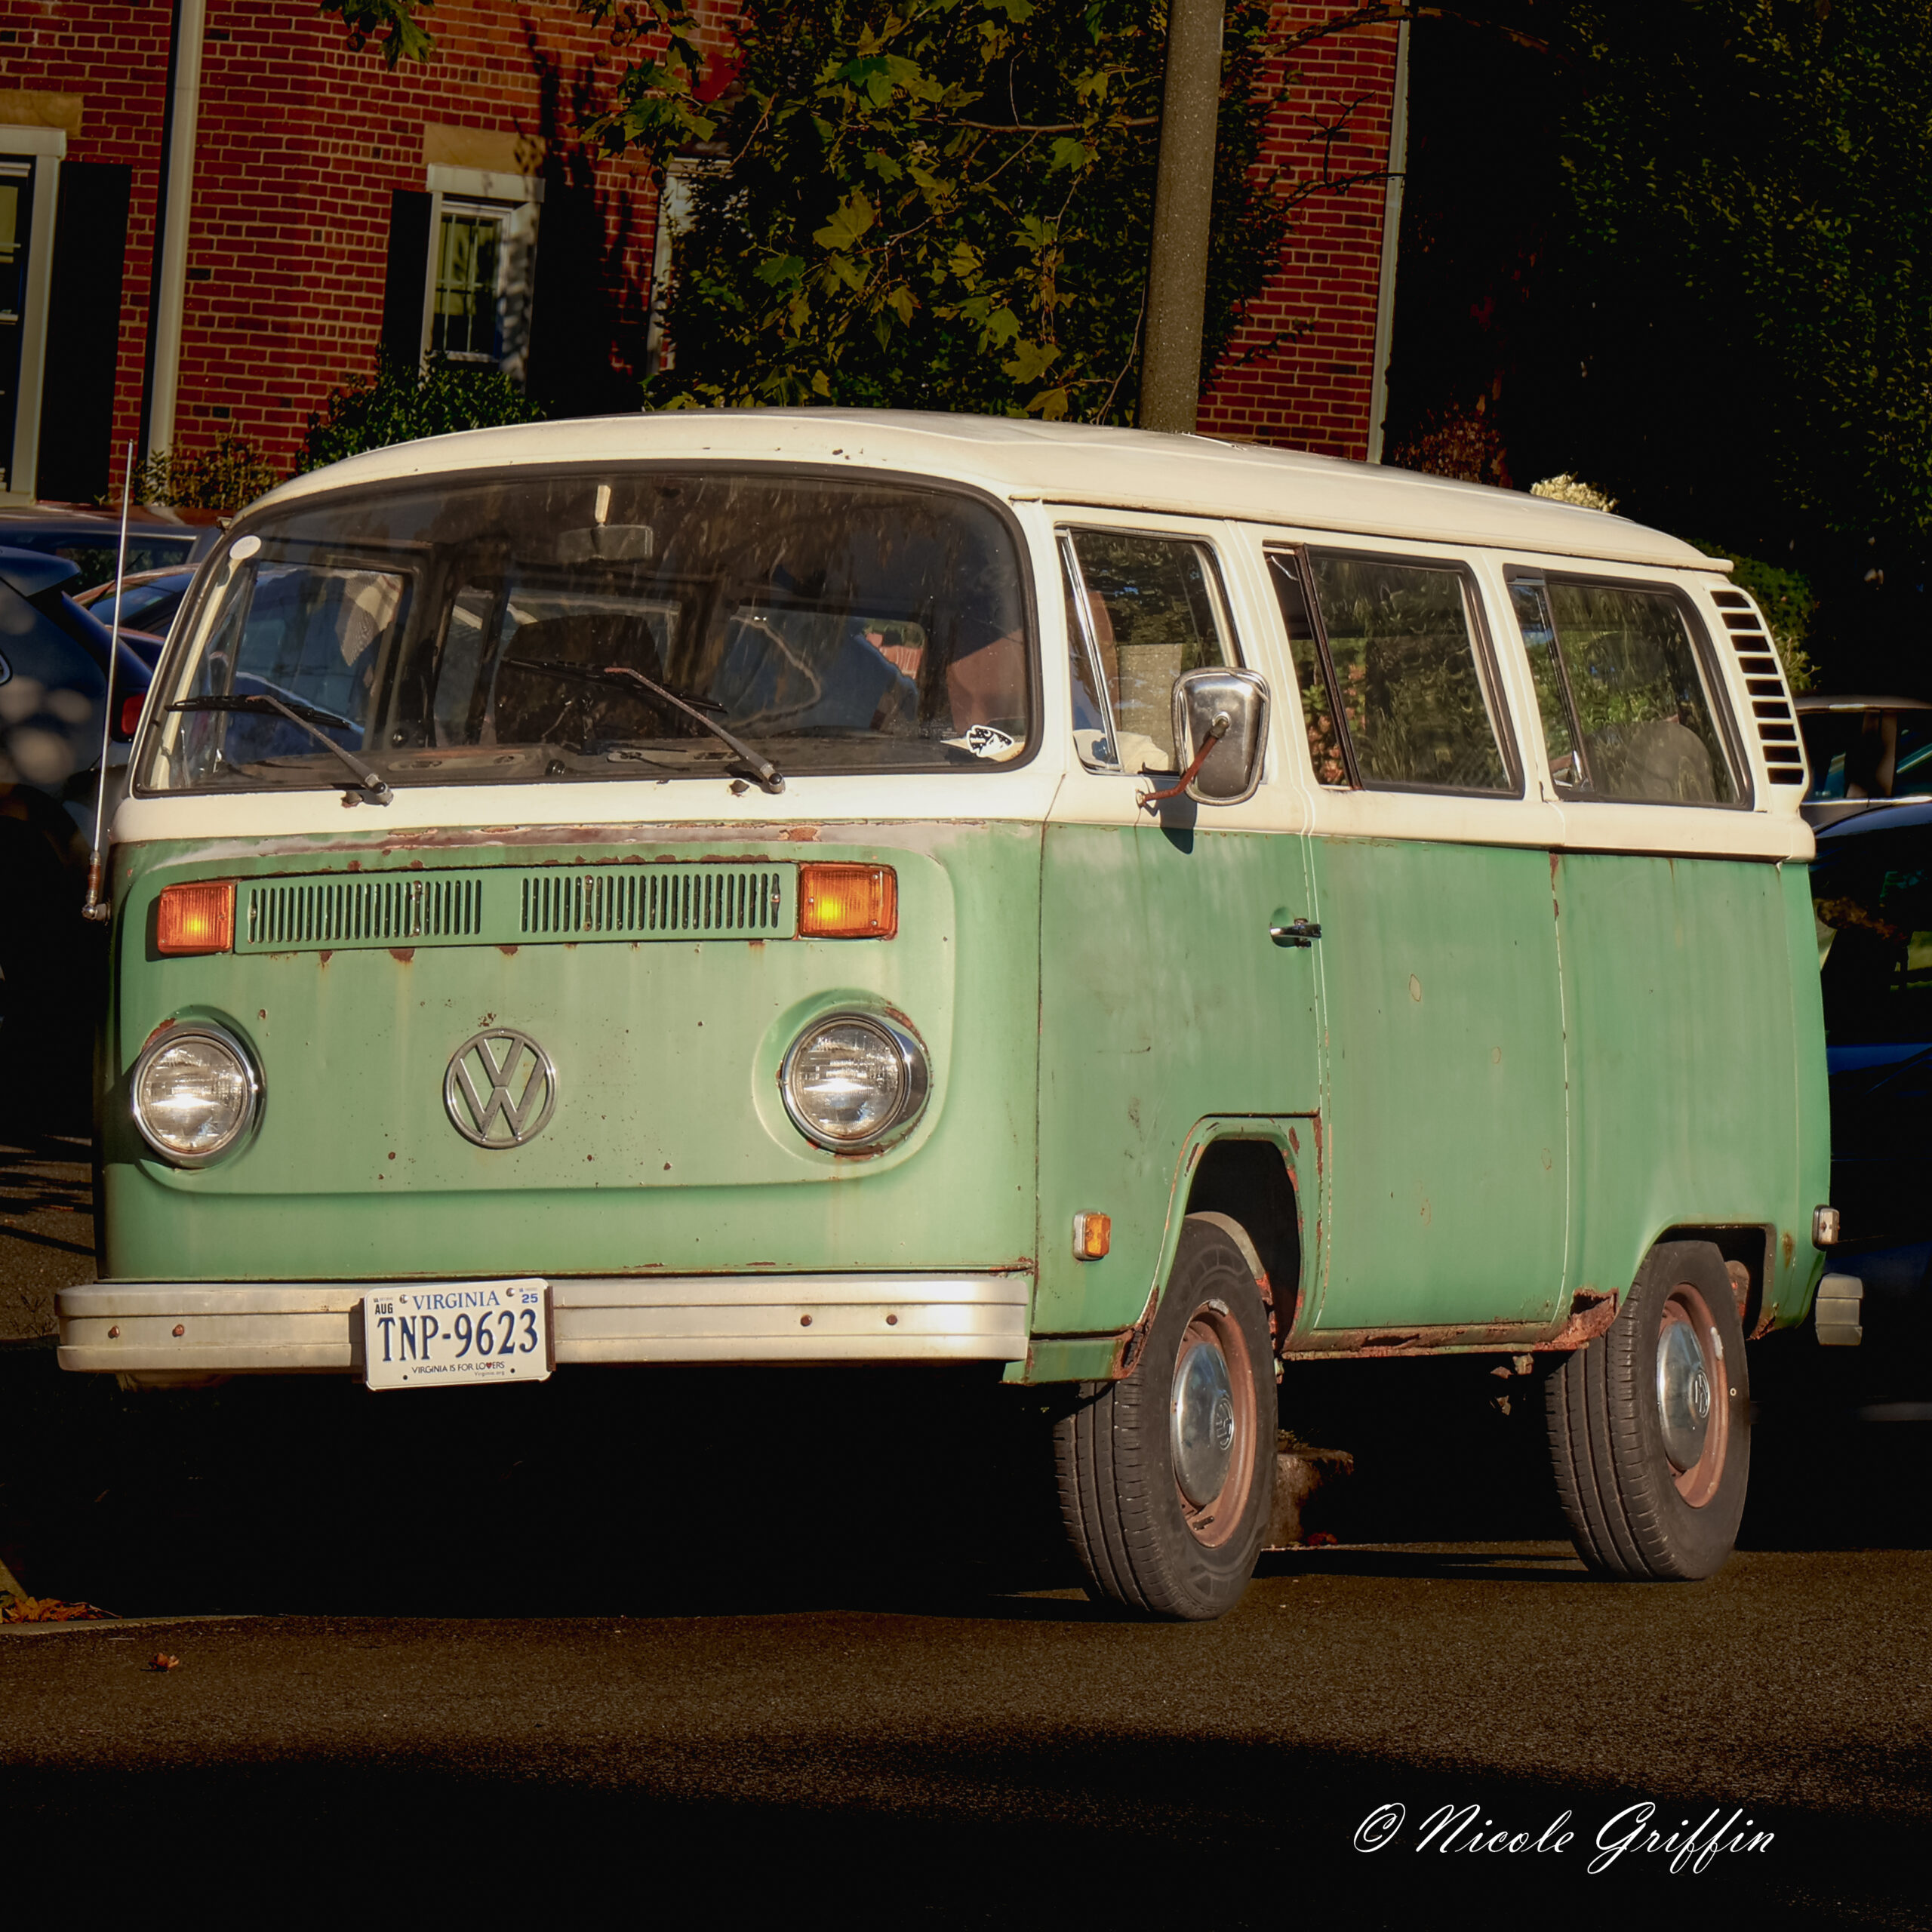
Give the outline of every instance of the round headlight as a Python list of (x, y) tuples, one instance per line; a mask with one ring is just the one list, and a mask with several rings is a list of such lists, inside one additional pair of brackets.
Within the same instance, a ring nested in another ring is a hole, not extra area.
[(203, 1025), (183, 1025), (168, 1029), (149, 1042), (137, 1063), (132, 1080), (132, 1113), (137, 1127), (152, 1149), (170, 1164), (186, 1167), (202, 1166), (229, 1151), (247, 1134), (259, 1110), (260, 1082), (245, 1048), (226, 1030)]
[(869, 1146), (912, 1123), (924, 1105), (928, 1085), (928, 1064), (922, 1048), (907, 1032), (878, 1015), (849, 1014), (835, 1014), (814, 1023), (792, 1043), (780, 1070), (780, 1082), (786, 1106), (793, 1121), (809, 1139), (835, 1149)]

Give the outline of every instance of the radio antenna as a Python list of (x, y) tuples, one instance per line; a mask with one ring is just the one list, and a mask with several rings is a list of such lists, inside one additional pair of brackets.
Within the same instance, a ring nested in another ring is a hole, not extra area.
[(107, 795), (109, 782), (109, 761), (115, 717), (114, 700), (126, 570), (134, 445), (131, 441), (125, 446), (124, 488), (113, 598), (95, 825), (83, 918), (93, 921), (105, 921), (112, 917), (111, 893), (107, 888), (105, 831)]

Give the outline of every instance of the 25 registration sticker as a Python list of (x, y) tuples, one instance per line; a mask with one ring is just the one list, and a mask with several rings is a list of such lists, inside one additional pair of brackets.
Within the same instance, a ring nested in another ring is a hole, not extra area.
[(541, 1279), (399, 1284), (370, 1292), (362, 1302), (365, 1378), (370, 1388), (417, 1388), (546, 1379), (554, 1366), (547, 1284)]

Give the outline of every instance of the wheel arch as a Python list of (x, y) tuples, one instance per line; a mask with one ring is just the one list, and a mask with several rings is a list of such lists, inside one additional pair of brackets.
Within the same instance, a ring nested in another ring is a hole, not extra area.
[(1312, 1141), (1313, 1121), (1303, 1117), (1231, 1116), (1202, 1121), (1190, 1134), (1171, 1203), (1150, 1312), (1170, 1277), (1184, 1222), (1192, 1217), (1211, 1217), (1236, 1242), (1251, 1262), (1269, 1312), (1276, 1355), (1302, 1315), (1305, 1296), (1304, 1198), (1300, 1172), (1305, 1139)]
[(1702, 1241), (1717, 1249), (1732, 1278), (1740, 1324), (1747, 1339), (1758, 1333), (1761, 1321), (1767, 1327), (1775, 1322), (1778, 1312), (1774, 1297), (1766, 1321), (1766, 1290), (1776, 1273), (1777, 1229), (1769, 1223), (1685, 1222), (1671, 1224), (1659, 1231), (1644, 1252), (1644, 1259), (1658, 1246), (1678, 1241)]

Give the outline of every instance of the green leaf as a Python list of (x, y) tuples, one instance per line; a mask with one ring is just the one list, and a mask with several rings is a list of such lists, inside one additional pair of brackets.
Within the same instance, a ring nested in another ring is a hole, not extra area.
[(1037, 382), (1059, 358), (1061, 352), (1058, 345), (1037, 343), (1022, 338), (1015, 342), (1013, 357), (1000, 365), (1004, 373), (1020, 384)]
[(1069, 135), (1055, 138), (1050, 147), (1050, 168), (1055, 171), (1065, 168), (1077, 171), (1088, 167), (1097, 158), (1097, 151), (1085, 142)]
[(876, 217), (872, 204), (862, 192), (855, 191), (841, 202), (828, 223), (813, 232), (812, 239), (823, 248), (835, 251), (848, 250), (873, 226)]
[(759, 280), (773, 287), (795, 284), (804, 273), (806, 264), (803, 258), (793, 254), (768, 259), (758, 265), (754, 272)]

